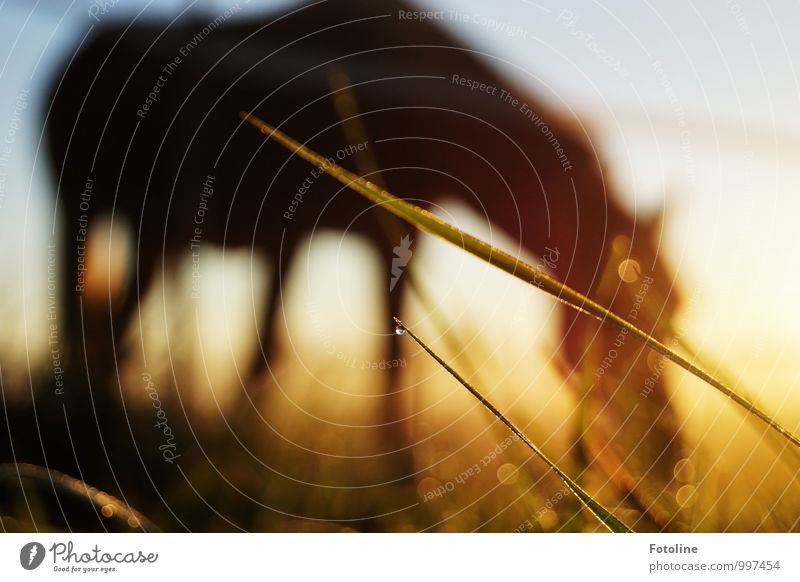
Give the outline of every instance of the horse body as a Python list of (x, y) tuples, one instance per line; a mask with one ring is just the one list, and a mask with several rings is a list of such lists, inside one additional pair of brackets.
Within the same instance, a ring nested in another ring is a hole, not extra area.
[[(73, 367), (83, 360), (87, 329), (94, 333), (95, 375), (107, 375), (111, 349), (127, 325), (159, 266), (206, 243), (236, 247), (249, 246), (275, 258), (275, 284), (281, 280), (299, 242), (314, 228), (329, 227), (361, 233), (381, 253), (388, 280), (395, 247), (407, 231), (357, 196), (240, 121), (238, 111), (250, 111), (343, 166), (355, 169), (363, 152), (381, 169), (369, 179), (381, 181), (392, 192), (424, 206), (446, 195), (463, 200), (538, 256), (557, 248), (560, 258), (552, 273), (568, 285), (623, 311), (631, 294), (618, 279), (598, 296), (615, 237), (629, 237), (625, 257), (635, 256), (661, 289), (650, 295), (656, 315), (676, 305), (667, 272), (654, 250), (652, 240), (607, 192), (601, 166), (586, 137), (526, 92), (502, 78), (488, 62), (431, 23), (398, 19), (402, 4), (390, 2), (369, 3), (349, 1), (317, 3), (270, 22), (219, 24), (199, 41), (193, 41), (207, 22), (186, 18), (165, 29), (152, 25), (101, 29), (72, 61), (55, 87), (46, 127), (66, 227), (61, 251), (64, 264), (65, 329)], [(83, 309), (94, 323), (80, 322), (79, 272), (74, 267), (81, 243), (79, 225), (113, 211), (114, 220), (127, 220), (136, 232), (135, 271), (120, 304)], [(608, 346), (616, 335), (564, 307), (562, 315), (564, 361), (573, 369), (581, 365), (592, 342)], [(277, 293), (268, 294), (260, 333), (264, 347), (254, 371), (265, 365)], [(403, 424), (392, 388), (388, 389), (387, 426), (398, 428)], [(618, 389), (602, 382), (588, 391), (603, 403)], [(398, 313), (403, 278), (386, 297), (391, 314)], [(81, 204), (87, 178), (94, 184), (89, 204)], [(633, 359), (639, 358), (642, 349), (630, 341), (624, 350)], [(631, 377), (641, 380), (651, 372), (642, 362)], [(402, 430), (389, 439), (391, 448), (403, 448)], [(654, 330), (658, 318), (640, 318), (638, 324)], [(343, 87), (333, 81), (343, 72), (350, 81)], [(342, 100), (361, 115), (348, 116)], [(397, 343), (390, 339), (391, 360), (396, 357)]]

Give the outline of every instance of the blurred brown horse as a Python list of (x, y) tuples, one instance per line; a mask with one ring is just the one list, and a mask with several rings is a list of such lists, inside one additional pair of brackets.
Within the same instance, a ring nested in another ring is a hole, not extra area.
[[(654, 223), (633, 220), (609, 191), (597, 154), (578, 124), (559, 116), (527, 91), (497, 73), (495, 60), (463, 46), (435, 23), (405, 18), (411, 8), (399, 2), (339, 0), (311, 4), (277, 18), (245, 23), (219, 18), (184, 17), (169, 26), (144, 23), (98, 30), (55, 83), (46, 125), (65, 228), (62, 242), (65, 312), (62, 317), (73, 371), (88, 361), (89, 375), (102, 385), (113, 370), (120, 339), (157, 269), (207, 243), (257, 249), (275, 258), (275, 288), (268, 294), (260, 334), (262, 351), (253, 372), (266, 366), (280, 283), (299, 243), (314, 228), (332, 227), (361, 233), (381, 254), (386, 271), (387, 335), (392, 331), (389, 314), (398, 314), (403, 281), (390, 293), (388, 284), (394, 250), (408, 230), (325, 176), (317, 177), (310, 166), (241, 122), (236, 113), (249, 110), (308, 146), (352, 169), (380, 167), (379, 179), (395, 194), (425, 205), (446, 195), (464, 201), (535, 255), (548, 257), (554, 276), (627, 317), (638, 296), (643, 300), (635, 324), (664, 338), (677, 305), (669, 272), (658, 255)], [(581, 391), (584, 423), (579, 430), (588, 463), (597, 463), (621, 491), (631, 497), (655, 527), (665, 527), (677, 514), (672, 497), (672, 466), (681, 453), (671, 409), (658, 382), (646, 399), (640, 394), (652, 373), (641, 345), (630, 337), (620, 342), (616, 331), (563, 306), (563, 361)], [(82, 272), (77, 269), (84, 229), (101, 214), (129, 223), (137, 235), (130, 278), (120, 302), (81, 303)], [(387, 374), (387, 443), (393, 450), (406, 448), (402, 411), (391, 374)], [(397, 341), (387, 338), (391, 359), (397, 356)], [(619, 276), (619, 262), (633, 260)], [(336, 84), (344, 71), (350, 82)]]

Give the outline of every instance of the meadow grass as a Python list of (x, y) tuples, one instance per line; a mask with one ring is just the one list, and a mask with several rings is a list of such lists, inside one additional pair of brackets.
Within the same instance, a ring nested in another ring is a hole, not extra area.
[[(118, 526), (127, 531), (160, 532), (160, 528), (141, 513), (119, 499), (88, 484), (81, 480), (56, 470), (26, 463), (0, 464), (0, 481), (17, 482), (22, 487), (24, 481), (35, 482), (44, 488), (73, 498), (84, 500), (91, 504), (97, 513), (110, 521), (116, 522)], [(30, 497), (31, 493), (25, 493), (25, 501), (29, 506), (33, 501)], [(61, 499), (57, 503), (61, 508)]]

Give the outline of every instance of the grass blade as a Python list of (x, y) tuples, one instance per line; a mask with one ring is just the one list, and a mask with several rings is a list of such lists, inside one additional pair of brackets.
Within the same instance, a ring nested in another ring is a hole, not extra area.
[(549, 275), (497, 248), (449, 224), (428, 211), (398, 198), (376, 185), (329, 161), (260, 119), (246, 112), (240, 112), (241, 119), (252, 125), (266, 136), (275, 140), (305, 160), (319, 167), (335, 179), (419, 229), (444, 239), (521, 280), (539, 288), (575, 309), (623, 329), (685, 370), (708, 384), (779, 433), (796, 447), (800, 448), (800, 440), (765, 413), (721, 382), (669, 348), (655, 338), (586, 296), (560, 282)]
[(98, 512), (102, 511), (105, 507), (112, 509), (110, 516), (102, 513), (104, 517), (114, 520), (132, 529), (147, 532), (158, 532), (162, 531), (156, 525), (142, 514), (117, 498), (94, 487), (78, 479), (53, 469), (25, 463), (19, 464), (0, 464), (0, 481), (16, 482), (22, 485), (22, 480), (32, 481), (55, 492), (59, 492), (72, 497), (84, 500), (93, 505)]
[(485, 407), (506, 426), (558, 475), (572, 493), (576, 495), (581, 501), (612, 533), (633, 533), (630, 529), (601, 504), (595, 500), (553, 462), (504, 415), (474, 387), (443, 360), (430, 348), (399, 319), (394, 317), (398, 330), (406, 333), (460, 383)]

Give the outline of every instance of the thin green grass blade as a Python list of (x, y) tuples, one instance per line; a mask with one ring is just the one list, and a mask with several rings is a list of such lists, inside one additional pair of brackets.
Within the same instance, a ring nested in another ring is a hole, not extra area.
[(399, 319), (394, 317), (399, 331), (406, 333), (450, 374), (460, 383), (485, 407), (504, 424), (541, 459), (554, 471), (565, 484), (585, 505), (612, 533), (632, 533), (634, 532), (601, 504), (595, 500), (552, 461), (519, 429), (473, 386), (441, 358)]
[(796, 447), (800, 449), (800, 440), (765, 413), (712, 376), (672, 350), (652, 336), (584, 295), (560, 282), (549, 275), (499, 249), (449, 224), (426, 210), (398, 198), (387, 191), (333, 163), (256, 117), (246, 112), (240, 112), (241, 119), (252, 125), (268, 137), (274, 139), (305, 160), (319, 167), (335, 179), (419, 229), (444, 239), (521, 280), (539, 288), (575, 309), (623, 329), (643, 342), (649, 347), (716, 389), (779, 433)]

